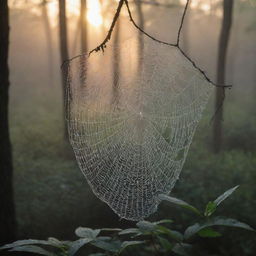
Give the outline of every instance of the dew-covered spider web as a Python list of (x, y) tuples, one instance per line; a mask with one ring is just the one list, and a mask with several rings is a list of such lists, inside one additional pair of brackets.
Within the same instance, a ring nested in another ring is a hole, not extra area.
[[(158, 197), (159, 194), (168, 194), (172, 189), (179, 176), (195, 131), (213, 87), (203, 76), (180, 52), (177, 48), (163, 45), (144, 37), (144, 52), (138, 52), (139, 47), (136, 40), (131, 39), (116, 48), (110, 45), (106, 49), (104, 54), (100, 53), (75, 57), (66, 64), (68, 75), (66, 102), (67, 117), (70, 140), (79, 166), (95, 194), (112, 208), (120, 217), (131, 220), (141, 220), (155, 212), (160, 201)], [(116, 50), (119, 56), (118, 60), (113, 57)], [(117, 66), (114, 61), (118, 61), (119, 73), (115, 70)]]

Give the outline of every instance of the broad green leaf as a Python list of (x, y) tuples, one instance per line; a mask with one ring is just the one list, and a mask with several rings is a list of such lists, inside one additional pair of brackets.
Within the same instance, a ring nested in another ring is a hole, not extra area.
[(98, 239), (96, 240), (109, 241), (112, 239), (112, 238), (108, 236), (100, 236), (96, 238)]
[(214, 202), (215, 202), (217, 206), (221, 203), (233, 193), (239, 186), (240, 185), (236, 186), (228, 190), (217, 198)]
[(53, 237), (49, 237), (47, 242), (51, 244), (53, 246), (59, 247), (63, 245), (61, 241)]
[(140, 230), (137, 228), (128, 228), (130, 229), (121, 230), (123, 231), (119, 232), (119, 235), (136, 234), (142, 234)]
[(95, 230), (88, 228), (87, 228), (80, 227), (75, 230), (75, 234), (79, 237), (84, 238), (95, 239), (97, 237), (101, 230), (99, 229), (95, 229)]
[(26, 245), (32, 245), (36, 244), (41, 245), (50, 245), (52, 244), (47, 241), (43, 240), (28, 239), (26, 240), (20, 240), (9, 244), (3, 245), (5, 246), (0, 247), (0, 251), (2, 249), (9, 249), (15, 247)]
[(171, 238), (177, 241), (181, 241), (183, 240), (183, 236), (180, 232), (173, 230), (171, 230), (167, 228), (162, 226), (158, 226), (157, 230), (161, 232), (163, 234), (165, 234)]
[(93, 239), (86, 238), (82, 238), (80, 239), (75, 241), (71, 243), (70, 247), (68, 251), (68, 255), (71, 256), (75, 255), (76, 252), (82, 247), (86, 244), (90, 243)]
[(96, 241), (91, 242), (92, 245), (99, 248), (104, 250), (106, 251), (118, 253), (121, 248), (121, 244), (123, 244), (119, 241), (118, 240), (114, 241), (106, 241), (98, 239), (94, 240)]
[(166, 251), (171, 251), (173, 249), (173, 245), (166, 239), (162, 237), (158, 236), (157, 237), (162, 248)]
[(162, 221), (153, 222), (145, 221), (141, 221), (136, 224), (139, 229), (140, 233), (144, 235), (149, 235), (153, 233), (161, 233), (166, 234), (170, 237), (174, 238), (176, 240), (181, 241), (183, 238), (182, 234), (178, 232), (174, 231), (172, 231), (169, 229), (163, 226), (159, 225), (161, 223), (172, 223), (172, 221), (170, 220), (160, 220)]
[(58, 248), (62, 247), (66, 247), (68, 248), (72, 242), (70, 241), (61, 241), (55, 238), (51, 237), (49, 237), (47, 241), (49, 244), (50, 245)]
[(173, 221), (169, 219), (166, 219), (162, 220), (156, 222), (152, 222), (157, 225), (162, 224), (169, 223), (173, 223)]
[(220, 233), (216, 231), (211, 228), (205, 228), (201, 230), (198, 232), (198, 235), (201, 237), (207, 237), (211, 238), (214, 237), (218, 237), (222, 236), (221, 233)]
[(146, 232), (152, 232), (156, 230), (157, 226), (156, 224), (148, 221), (140, 221), (135, 225), (141, 230), (139, 231)]
[(228, 190), (212, 202), (213, 201), (208, 202), (208, 203), (205, 210), (204, 215), (208, 217), (212, 215), (216, 210), (218, 205), (220, 204), (234, 192), (239, 186), (237, 186)]
[(203, 229), (208, 227), (215, 226), (226, 226), (231, 227), (242, 228), (250, 231), (254, 231), (254, 229), (252, 228), (247, 224), (241, 222), (234, 219), (226, 218), (222, 217), (218, 217), (203, 223), (197, 223), (191, 226), (186, 229), (184, 235), (185, 239), (189, 239), (190, 238), (194, 235), (196, 234)]
[(186, 209), (188, 209), (201, 216), (201, 215), (200, 211), (191, 205), (187, 203), (182, 200), (172, 197), (169, 196), (164, 194), (160, 194), (159, 197), (162, 200), (164, 200), (180, 206)]
[(34, 253), (38, 255), (39, 253), (39, 255), (52, 256), (56, 256), (56, 254), (49, 252), (44, 249), (40, 248), (39, 246), (31, 245), (23, 245), (25, 246), (21, 246), (15, 247), (8, 251), (24, 252)]
[(131, 246), (137, 245), (145, 243), (144, 241), (125, 241), (121, 244), (121, 248), (119, 252), (123, 251), (126, 247)]
[(212, 215), (215, 211), (217, 207), (217, 204), (214, 202), (210, 201), (206, 206), (206, 208), (204, 214), (204, 215), (208, 217)]

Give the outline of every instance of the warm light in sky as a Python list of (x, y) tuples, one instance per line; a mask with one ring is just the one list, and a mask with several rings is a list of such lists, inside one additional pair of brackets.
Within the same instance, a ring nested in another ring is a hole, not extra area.
[(96, 27), (97, 27), (103, 24), (103, 20), (101, 12), (101, 7), (99, 1), (100, 0), (89, 0), (87, 4), (88, 4), (87, 11), (87, 19), (90, 24)]

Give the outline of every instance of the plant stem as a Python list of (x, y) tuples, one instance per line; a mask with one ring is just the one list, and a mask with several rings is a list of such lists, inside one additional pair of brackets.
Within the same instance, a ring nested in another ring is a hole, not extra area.
[(157, 248), (155, 238), (153, 234), (152, 233), (151, 239), (152, 243), (155, 253), (155, 255), (160, 255), (160, 254)]

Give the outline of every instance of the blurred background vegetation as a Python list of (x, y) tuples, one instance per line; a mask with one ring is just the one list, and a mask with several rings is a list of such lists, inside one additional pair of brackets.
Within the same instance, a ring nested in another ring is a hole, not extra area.
[[(9, 56), (10, 78), (10, 131), (13, 155), (15, 207), (18, 227), (17, 238), (43, 238), (54, 236), (63, 239), (72, 239), (76, 226), (103, 227), (126, 227), (131, 225), (129, 221), (120, 220), (107, 206), (94, 196), (78, 167), (68, 141), (64, 138), (63, 101), (60, 64), (61, 66), (63, 54), (60, 50), (59, 15), (59, 1), (23, 0), (10, 0), (10, 45)], [(255, 105), (256, 89), (256, 2), (247, 0), (235, 0), (233, 11), (233, 22), (228, 46), (225, 83), (234, 85), (232, 89), (226, 91), (222, 128), (221, 151), (217, 154), (212, 151), (213, 127), (211, 120), (215, 110), (213, 94), (198, 128), (179, 180), (171, 194), (199, 207), (231, 187), (240, 184), (240, 188), (231, 199), (224, 204), (219, 214), (236, 218), (256, 228), (256, 109)], [(216, 82), (217, 69), (218, 45), (222, 21), (222, 0), (191, 0), (182, 35), (182, 47), (212, 79)], [(141, 1), (144, 29), (163, 41), (174, 41), (185, 1), (150, 1)], [(87, 0), (87, 48), (92, 49), (105, 37), (118, 1)], [(256, 255), (256, 239), (254, 234), (249, 234), (244, 231), (236, 230), (222, 238), (201, 242), (206, 251), (205, 255)], [(67, 53), (70, 58), (84, 51), (81, 38), (80, 0), (67, 1), (66, 11), (67, 31)], [(169, 217), (180, 223), (189, 223), (192, 217), (177, 208), (171, 208), (163, 203), (156, 214), (150, 217), (151, 221)], [(129, 22), (126, 12), (121, 15), (120, 34), (120, 43), (127, 38), (139, 35)], [(133, 3), (132, 8), (137, 21), (141, 18), (137, 5)]]

